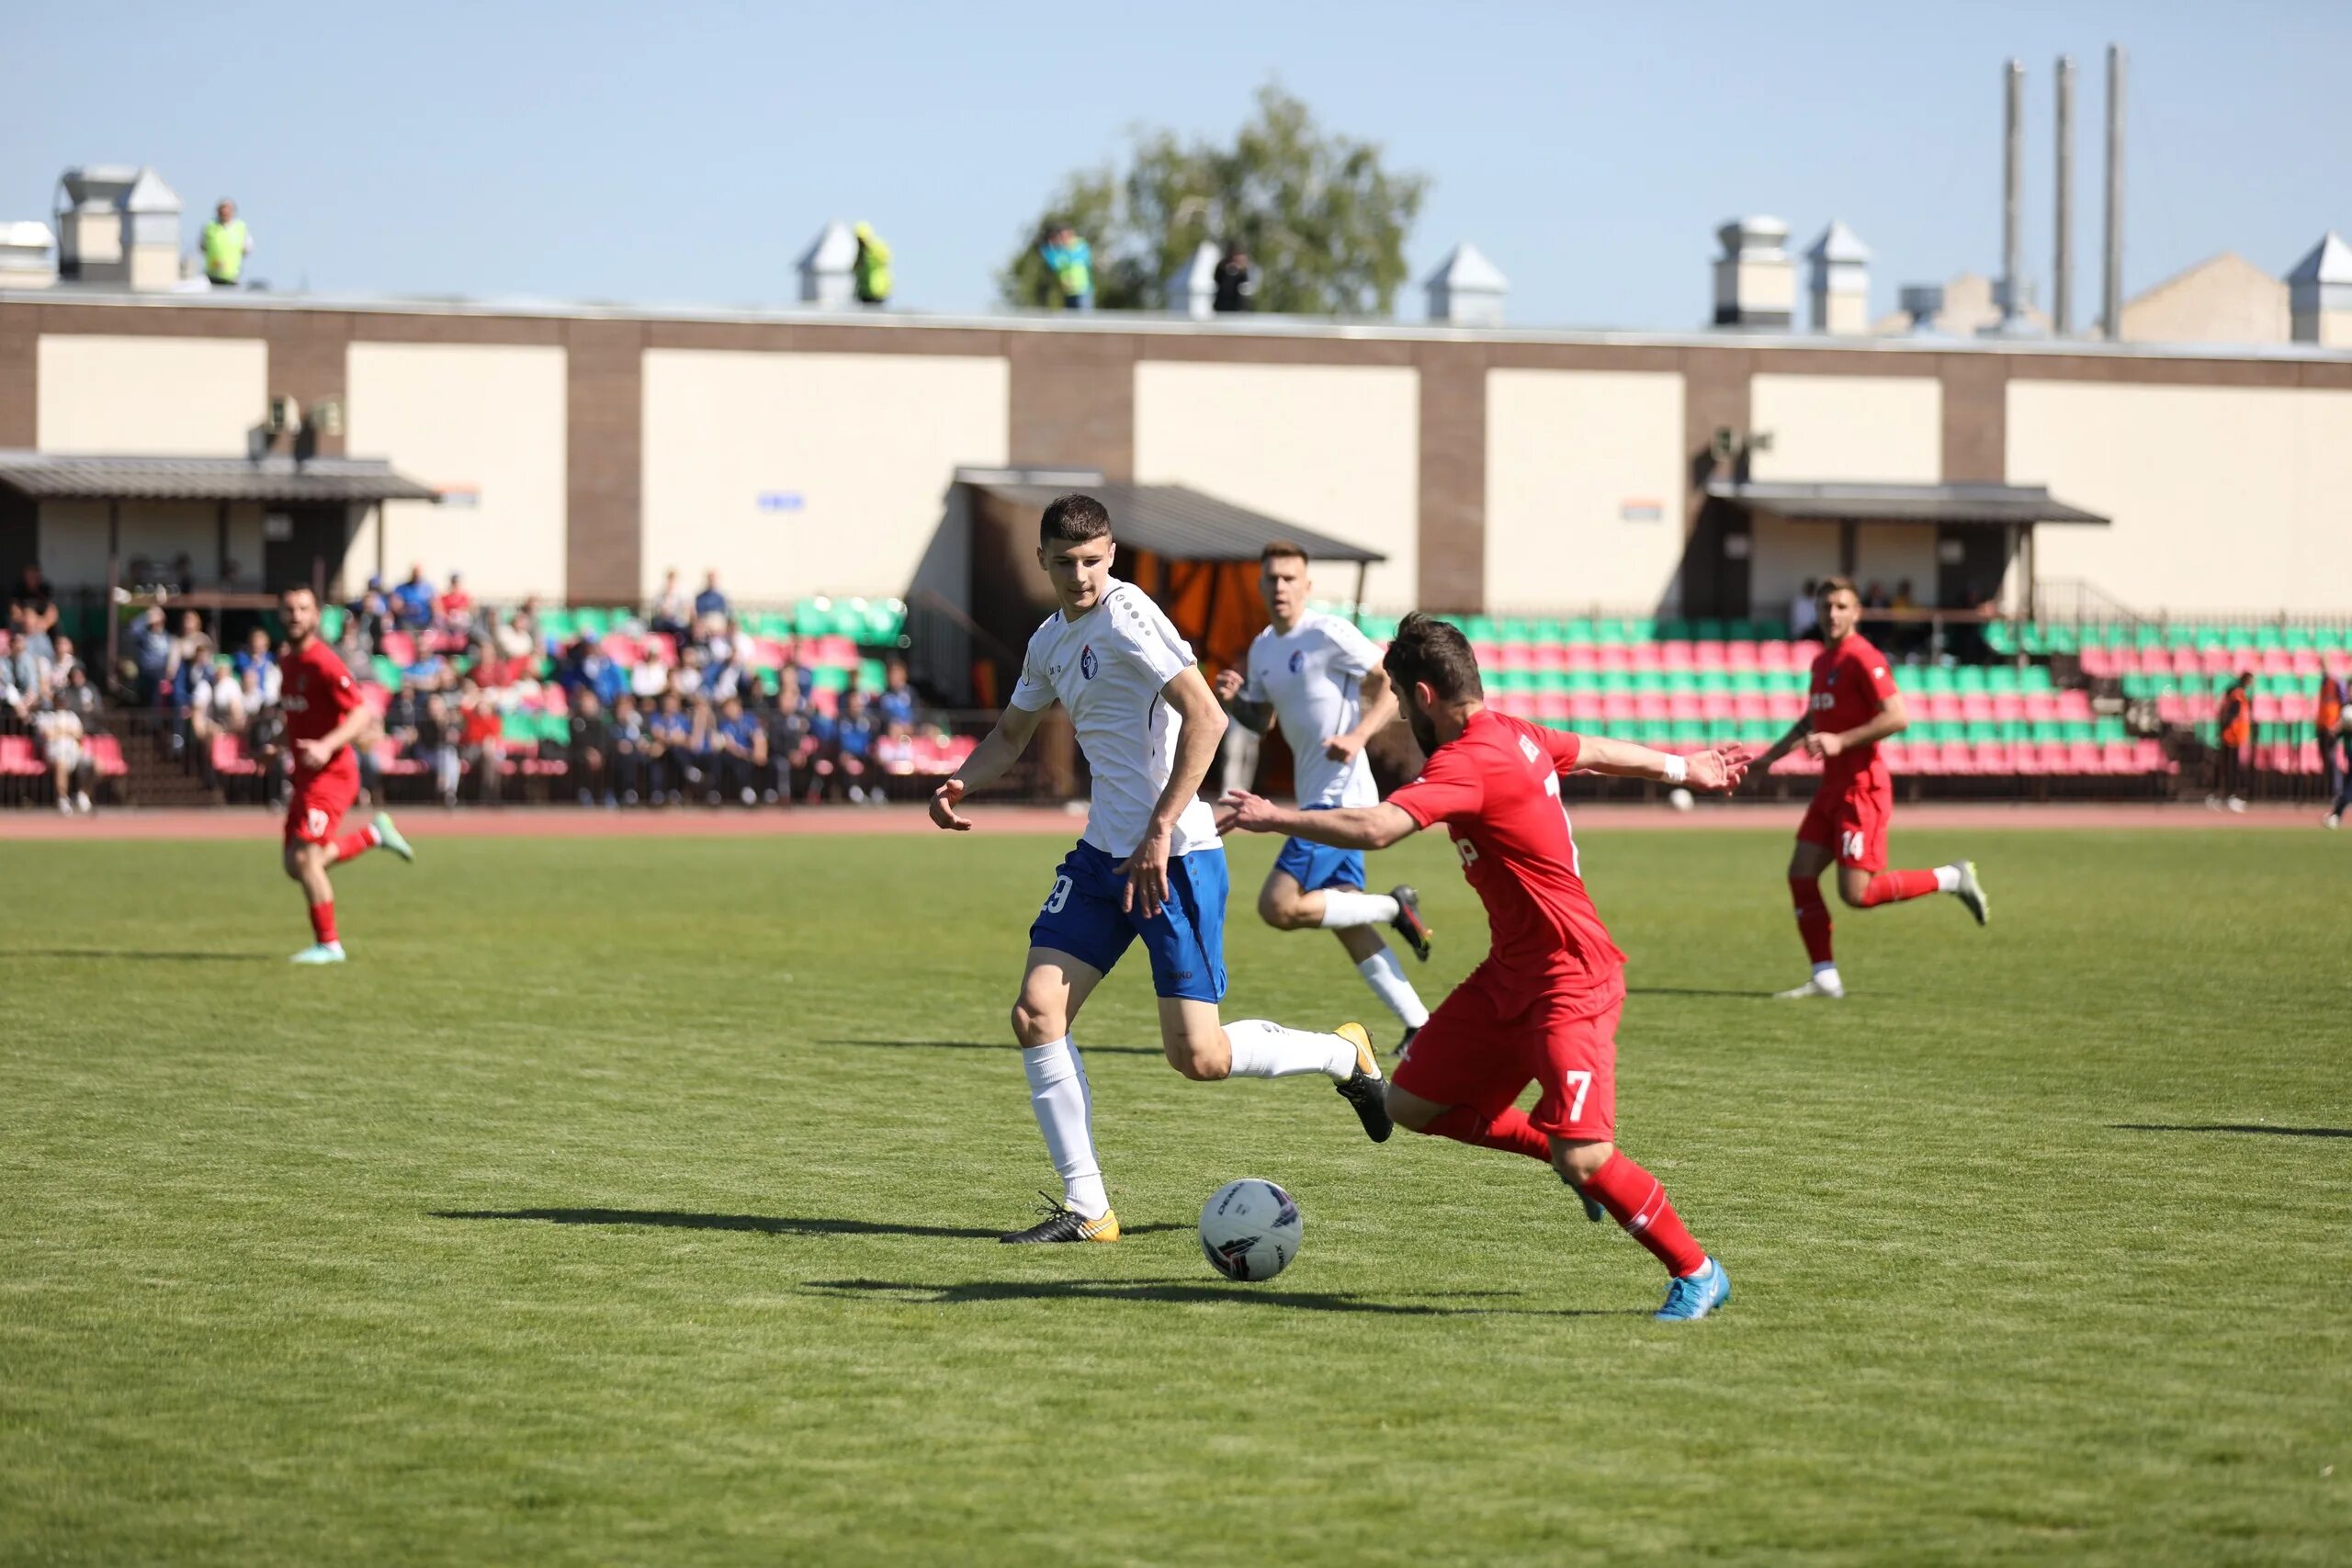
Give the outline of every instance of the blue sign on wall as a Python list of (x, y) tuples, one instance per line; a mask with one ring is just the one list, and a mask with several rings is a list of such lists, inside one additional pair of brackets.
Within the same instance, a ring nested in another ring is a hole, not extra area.
[(805, 497), (802, 492), (786, 491), (758, 491), (755, 501), (756, 509), (764, 513), (797, 513), (805, 508)]

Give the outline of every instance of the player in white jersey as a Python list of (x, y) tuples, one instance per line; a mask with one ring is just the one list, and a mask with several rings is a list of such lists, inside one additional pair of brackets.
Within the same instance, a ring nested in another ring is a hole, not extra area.
[[(1245, 655), (1244, 668), (1221, 671), (1214, 689), (1234, 720), (1261, 734), (1277, 721), (1293, 755), (1296, 804), (1306, 811), (1376, 805), (1379, 795), (1363, 752), (1366, 745), (1398, 712), (1378, 650), (1351, 621), (1306, 608), (1311, 585), (1306, 551), (1297, 544), (1275, 540), (1261, 552), (1261, 589), (1271, 621)], [(1293, 838), (1286, 841), (1258, 897), (1261, 919), (1279, 930), (1330, 929), (1370, 987), (1403, 1023), (1405, 1045), (1430, 1016), (1376, 927), (1388, 924), (1426, 962), (1431, 935), (1420, 918), (1415, 889), (1400, 885), (1385, 895), (1366, 893), (1363, 854)]]
[(1038, 559), (1050, 577), (1058, 606), (1031, 638), (1020, 681), (995, 728), (932, 797), (931, 817), (943, 829), (967, 831), (975, 825), (956, 809), (967, 794), (996, 780), (1021, 756), (1045, 712), (1058, 699), (1067, 706), (1093, 777), (1087, 829), (1060, 864), (1034, 924), (1021, 990), (1011, 1014), (1037, 1122), (1065, 1190), (1040, 1224), (1001, 1238), (1018, 1243), (1113, 1242), (1121, 1235), (1091, 1141), (1090, 1089), (1070, 1030), (1086, 999), (1137, 936), (1149, 953), (1166, 1058), (1178, 1072), (1193, 1079), (1321, 1074), (1331, 1079), (1375, 1142), (1391, 1135), (1382, 1076), (1365, 1031), (1352, 1022), (1327, 1034), (1252, 1020), (1223, 1023), (1217, 1008), (1227, 989), (1221, 934), (1229, 878), (1211, 811), (1199, 793), (1225, 728), (1225, 718), (1187, 644), (1143, 591), (1109, 576), (1114, 550), (1108, 511), (1091, 496), (1057, 497), (1042, 517)]

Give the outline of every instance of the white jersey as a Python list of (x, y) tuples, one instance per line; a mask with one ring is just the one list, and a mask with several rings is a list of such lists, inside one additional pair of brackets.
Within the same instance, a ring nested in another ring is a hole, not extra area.
[[(1093, 779), (1084, 841), (1117, 858), (1130, 855), (1143, 840), (1154, 807), (1170, 778), (1182, 722), (1161, 694), (1169, 681), (1196, 663), (1192, 649), (1149, 597), (1131, 583), (1114, 581), (1095, 607), (1072, 622), (1057, 611), (1033, 634), (1011, 704), (1026, 711), (1042, 711), (1058, 698), (1069, 710)], [(1197, 796), (1183, 809), (1171, 833), (1170, 853), (1176, 855), (1218, 846), (1211, 807)]]
[(1376, 648), (1354, 625), (1340, 617), (1310, 610), (1286, 635), (1269, 626), (1254, 638), (1247, 657), (1242, 699), (1254, 703), (1270, 703), (1293, 754), (1297, 803), (1303, 807), (1349, 807), (1377, 803), (1377, 790), (1362, 750), (1345, 764), (1329, 759), (1323, 747), (1329, 739), (1353, 729), (1361, 718), (1361, 681), (1380, 661)]

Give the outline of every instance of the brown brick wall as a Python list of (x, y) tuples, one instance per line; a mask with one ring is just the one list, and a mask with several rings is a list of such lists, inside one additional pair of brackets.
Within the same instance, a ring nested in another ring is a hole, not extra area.
[(642, 532), (640, 524), (643, 325), (627, 321), (579, 321), (567, 324), (567, 516), (565, 597), (573, 603), (634, 604), (642, 594)]

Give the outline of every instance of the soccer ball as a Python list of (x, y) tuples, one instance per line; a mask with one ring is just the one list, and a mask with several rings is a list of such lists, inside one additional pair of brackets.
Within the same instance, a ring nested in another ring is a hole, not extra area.
[(1227, 1279), (1243, 1281), (1267, 1280), (1281, 1272), (1298, 1252), (1303, 1228), (1299, 1208), (1288, 1193), (1277, 1184), (1260, 1179), (1243, 1179), (1227, 1183), (1210, 1198), (1201, 1213), (1199, 1230), (1204, 1254), (1210, 1265)]
[(1670, 807), (1679, 812), (1684, 812), (1692, 809), (1694, 805), (1694, 797), (1689, 789), (1678, 786), (1669, 791), (1666, 798)]

